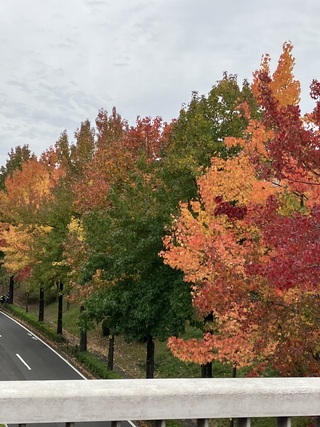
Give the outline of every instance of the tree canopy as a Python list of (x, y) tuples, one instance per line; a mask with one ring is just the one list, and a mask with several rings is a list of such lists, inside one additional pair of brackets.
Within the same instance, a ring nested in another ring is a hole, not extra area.
[[(165, 250), (160, 253), (167, 264), (182, 271), (186, 282), (191, 283), (193, 304), (198, 313), (203, 316), (213, 312), (213, 320), (201, 341), (172, 338), (169, 343), (171, 349), (180, 359), (204, 362), (215, 359), (231, 362), (234, 366), (255, 365), (254, 374), (262, 371), (267, 365), (276, 368), (282, 375), (319, 375), (319, 319), (317, 308), (319, 303), (318, 222), (319, 148), (317, 106), (312, 114), (302, 117), (297, 104), (300, 96), (300, 86), (293, 76), (292, 46), (286, 42), (275, 73), (271, 77), (269, 69), (269, 57), (264, 57), (260, 69), (255, 73), (252, 88), (261, 110), (261, 116), (255, 119), (248, 112), (248, 125), (243, 137), (224, 138), (226, 146), (240, 148), (238, 155), (229, 159), (213, 158), (205, 174), (198, 178), (198, 198), (180, 205), (180, 213), (173, 222), (170, 232), (164, 239)], [(312, 94), (317, 83), (312, 83)]]
[[(169, 347), (178, 358), (203, 365), (214, 360), (230, 363), (235, 367), (250, 365), (252, 375), (260, 373), (269, 365), (284, 375), (319, 375), (319, 369), (319, 237), (320, 157), (319, 136), (320, 114), (320, 83), (314, 79), (309, 90), (316, 107), (312, 112), (303, 116), (300, 110), (300, 83), (294, 76), (293, 44), (286, 42), (273, 74), (270, 55), (264, 55), (259, 69), (253, 73), (253, 80), (238, 84), (236, 75), (223, 74), (206, 96), (193, 92), (189, 103), (183, 106), (178, 117), (168, 124), (159, 117), (138, 117), (133, 127), (113, 108), (110, 115), (104, 108), (99, 111), (94, 125), (85, 119), (71, 137), (64, 130), (57, 141), (38, 158), (25, 146), (11, 151), (6, 166), (1, 168), (0, 197), (1, 245), (4, 267), (9, 274), (33, 284), (50, 286), (62, 280), (85, 307), (82, 317), (98, 321), (106, 320), (113, 332), (134, 340), (167, 339)], [(204, 339), (182, 340), (181, 333), (192, 316), (201, 321)]]

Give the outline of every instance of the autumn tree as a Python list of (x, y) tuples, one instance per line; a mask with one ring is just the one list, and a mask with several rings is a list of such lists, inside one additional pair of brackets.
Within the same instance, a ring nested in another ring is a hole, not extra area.
[(215, 84), (207, 96), (200, 96), (197, 92), (193, 93), (190, 103), (182, 107), (178, 119), (174, 122), (172, 131), (170, 135), (170, 144), (167, 152), (163, 159), (163, 180), (170, 189), (166, 203), (171, 213), (177, 212), (179, 200), (187, 201), (196, 196), (197, 188), (197, 179), (209, 165), (211, 157), (220, 155), (224, 158), (231, 157), (238, 148), (226, 149), (224, 142), (225, 137), (232, 135), (242, 136), (248, 122), (247, 109), (254, 118), (258, 116), (258, 107), (247, 81), (244, 81), (241, 87), (237, 84), (237, 76), (224, 73), (222, 79)]
[[(5, 190), (5, 181), (8, 176), (12, 176), (15, 170), (19, 169), (21, 170), (23, 162), (36, 157), (29, 149), (28, 145), (23, 146), (17, 146), (15, 149), (11, 149), (9, 153), (8, 152), (8, 157), (4, 166), (1, 166), (0, 173), (0, 190)], [(2, 274), (1, 275), (4, 283), (9, 281), (6, 270), (2, 268), (3, 266), (2, 261), (4, 257), (4, 252), (0, 251), (1, 266), (2, 270)], [(6, 224), (2, 222), (2, 219), (0, 219), (1, 223), (1, 229), (6, 229)], [(1, 242), (4, 243), (4, 241)]]
[(216, 82), (206, 97), (193, 91), (190, 102), (182, 107), (178, 118), (173, 124), (173, 128), (170, 137), (170, 145), (166, 154), (163, 159), (164, 163), (164, 174), (163, 178), (171, 190), (171, 195), (175, 208), (180, 200), (187, 200), (197, 195), (196, 179), (210, 164), (211, 158), (220, 154), (229, 155), (225, 147), (224, 138), (228, 136), (241, 136), (248, 123), (248, 118), (242, 107), (244, 102), (252, 116), (256, 117), (258, 113), (257, 104), (247, 81), (243, 82), (242, 86), (239, 86), (236, 75), (230, 75), (224, 73), (222, 79)]
[[(292, 44), (285, 43), (276, 71), (270, 76), (268, 56), (263, 58), (260, 70), (254, 73), (253, 90), (262, 112), (259, 121), (248, 114), (248, 125), (243, 138), (225, 138), (226, 147), (238, 147), (241, 152), (237, 157), (230, 159), (214, 159), (206, 174), (198, 180), (199, 198), (189, 204), (181, 203), (180, 214), (174, 221), (170, 233), (164, 240), (166, 250), (161, 253), (166, 263), (182, 271), (186, 281), (192, 285), (192, 296), (195, 309), (201, 314), (213, 313), (212, 327), (204, 336), (202, 341), (193, 340), (186, 342), (173, 338), (169, 342), (169, 346), (176, 355), (184, 360), (206, 361), (212, 359), (227, 360), (238, 366), (255, 361), (260, 361), (253, 372), (258, 372), (267, 365), (272, 366), (285, 375), (317, 375), (319, 371), (319, 346), (316, 338), (319, 334), (319, 321), (317, 307), (319, 302), (317, 248), (319, 149), (317, 116), (318, 104), (311, 115), (301, 118), (299, 108), (300, 86), (293, 76)], [(313, 81), (311, 94), (316, 98), (317, 83)]]
[(232, 363), (237, 368), (251, 363), (261, 350), (255, 347), (257, 320), (251, 313), (254, 309), (249, 296), (256, 291), (256, 283), (247, 275), (244, 265), (246, 260), (251, 256), (255, 246), (254, 242), (258, 233), (257, 228), (245, 222), (249, 211), (263, 206), (270, 195), (274, 194), (275, 190), (271, 184), (259, 181), (255, 176), (255, 172), (247, 157), (242, 155), (233, 158), (225, 160), (217, 158), (212, 160), (212, 164), (207, 173), (198, 179), (199, 198), (191, 202), (185, 202), (180, 204), (180, 215), (172, 224), (171, 233), (164, 238), (165, 250), (160, 253), (166, 264), (183, 272), (185, 281), (191, 284), (193, 304), (199, 318), (207, 318), (212, 313), (212, 321), (206, 324), (203, 341), (191, 340), (186, 342), (178, 338), (171, 338), (168, 343), (174, 354), (186, 361), (193, 361), (202, 365), (215, 360)]
[(0, 173), (0, 189), (3, 190), (5, 189), (5, 181), (7, 176), (12, 176), (13, 172), (18, 169), (21, 170), (23, 162), (30, 160), (35, 158), (35, 155), (30, 151), (28, 144), (23, 146), (18, 146), (14, 149), (11, 149), (9, 153), (8, 152), (8, 157), (4, 166), (1, 166)]
[(50, 167), (35, 158), (22, 163), (22, 168), (15, 171), (12, 176), (8, 176), (5, 183), (5, 190), (1, 192), (1, 217), (2, 221), (16, 224), (19, 223), (33, 224), (46, 221), (48, 204), (53, 197), (51, 190), (56, 184), (63, 172), (57, 169), (53, 166)]
[(319, 154), (319, 121), (316, 114), (319, 109), (319, 99), (317, 93), (318, 82), (314, 80), (310, 87), (310, 96), (317, 101), (313, 113), (302, 116), (298, 103), (300, 99), (300, 83), (293, 78), (294, 60), (292, 53), (293, 45), (288, 42), (283, 45), (283, 51), (275, 71), (271, 77), (269, 70), (263, 68), (254, 75), (254, 83), (257, 99), (263, 111), (262, 126), (274, 135), (266, 142), (267, 156), (271, 161), (260, 171), (282, 189), (282, 198), (274, 203), (277, 215), (269, 209), (266, 213), (266, 219), (261, 226), (264, 240), (271, 249), (266, 260), (254, 263), (251, 267), (256, 273), (262, 271), (262, 276), (267, 278), (269, 286), (275, 294), (276, 307), (282, 307), (281, 313), (283, 317), (278, 335), (282, 344), (287, 341), (289, 351), (285, 356), (281, 350), (281, 345), (277, 346), (274, 357), (275, 363), (281, 372), (299, 375), (319, 375), (319, 346), (315, 338), (319, 333), (319, 318), (316, 313), (319, 300), (317, 258), (317, 228), (320, 159)]
[[(195, 178), (199, 173), (200, 169), (206, 166), (211, 156), (224, 149), (223, 136), (228, 135), (233, 127), (236, 135), (240, 135), (247, 125), (247, 119), (238, 106), (241, 101), (248, 98), (253, 107), (254, 101), (247, 84), (240, 90), (234, 77), (224, 76), (223, 80), (212, 90), (208, 98), (194, 96), (189, 107), (182, 111), (178, 121), (168, 126), (163, 126), (161, 119), (138, 118), (136, 126), (126, 130), (121, 141), (112, 144), (112, 156), (105, 165), (104, 176), (112, 171), (112, 176), (104, 181), (111, 185), (106, 189), (108, 197), (104, 199), (105, 207), (100, 206), (87, 213), (82, 219), (90, 247), (95, 248), (91, 253), (87, 266), (88, 275), (86, 281), (90, 279), (96, 270), (102, 270), (106, 278), (112, 281), (118, 277), (119, 285), (106, 292), (112, 302), (119, 291), (117, 300), (125, 314), (122, 317), (116, 309), (113, 327), (120, 331), (119, 324), (124, 334), (139, 339), (160, 335), (159, 326), (163, 323), (157, 309), (165, 302), (172, 312), (177, 309), (176, 319), (180, 319), (176, 333), (181, 332), (186, 318), (190, 316), (190, 305), (179, 304), (177, 296), (188, 295), (188, 289), (177, 287), (181, 280), (181, 273), (171, 271), (162, 265), (157, 255), (162, 246), (163, 228), (170, 220), (170, 213), (176, 211), (180, 197), (189, 198), (195, 189)], [(138, 304), (142, 299), (148, 307), (153, 307), (153, 311), (147, 311)], [(165, 316), (168, 320), (167, 335), (171, 329), (169, 320), (171, 316), (168, 311)], [(144, 298), (138, 297), (140, 288), (144, 290)], [(149, 322), (142, 320), (148, 312)], [(154, 324), (154, 315), (158, 316), (158, 322)], [(132, 326), (128, 325), (128, 318), (132, 319)], [(155, 281), (155, 271), (160, 279)], [(109, 307), (117, 306), (110, 302)], [(163, 277), (168, 281), (159, 281)], [(121, 156), (116, 156), (120, 149)], [(154, 290), (154, 283), (159, 282)], [(97, 227), (100, 231), (98, 238)], [(176, 279), (171, 278), (172, 273)]]
[[(53, 245), (60, 233), (59, 228), (60, 220), (56, 221), (52, 206), (55, 202), (54, 190), (60, 178), (62, 172), (54, 167), (50, 167), (37, 159), (33, 158), (22, 163), (21, 169), (16, 169), (11, 176), (7, 176), (5, 183), (5, 189), (0, 192), (1, 201), (2, 237), (3, 244), (2, 249), (5, 255), (3, 264), (7, 271), (17, 279), (27, 281), (37, 287), (46, 283), (47, 278), (53, 279), (56, 271), (53, 267), (53, 262), (59, 260), (55, 251), (57, 245)], [(53, 255), (49, 262), (49, 252)]]
[[(103, 289), (99, 289), (86, 299), (85, 304), (87, 317), (93, 312), (98, 320), (105, 316), (113, 333), (122, 334), (131, 339), (145, 341), (147, 345), (146, 366), (146, 377), (152, 377), (154, 368), (154, 338), (164, 339), (173, 333), (179, 333), (184, 329), (185, 321), (190, 312), (190, 302), (181, 307), (177, 302), (182, 299), (189, 300), (189, 294), (180, 286), (181, 274), (171, 270), (160, 261), (157, 254), (160, 249), (164, 223), (170, 216), (165, 207), (167, 189), (157, 177), (155, 172), (161, 165), (161, 155), (167, 149), (169, 126), (160, 119), (138, 118), (135, 127), (131, 127), (115, 145), (106, 160), (106, 168), (112, 168), (113, 173), (109, 180), (105, 206), (94, 207), (83, 215), (82, 222), (90, 254), (86, 267), (87, 274), (84, 279), (91, 292), (91, 284), (96, 272), (100, 270), (105, 284)], [(105, 176), (111, 172), (107, 169)]]
[(74, 208), (80, 215), (88, 213), (93, 209), (98, 209), (105, 208), (107, 204), (107, 194), (111, 184), (125, 178), (126, 172), (131, 167), (132, 162), (128, 153), (124, 148), (123, 143), (123, 137), (128, 129), (128, 125), (114, 107), (110, 116), (105, 110), (100, 110), (96, 119), (96, 127), (94, 133), (94, 148), (91, 152), (90, 157), (82, 165), (82, 175), (73, 183), (72, 188), (74, 196)]

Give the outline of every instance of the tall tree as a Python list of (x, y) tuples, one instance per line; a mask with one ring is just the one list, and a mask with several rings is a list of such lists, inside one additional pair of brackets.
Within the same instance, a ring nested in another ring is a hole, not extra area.
[[(94, 295), (85, 302), (86, 314), (101, 312), (108, 318), (110, 327), (115, 334), (121, 333), (131, 339), (147, 341), (147, 378), (154, 375), (153, 338), (166, 338), (173, 333), (180, 333), (184, 327), (185, 320), (189, 315), (190, 304), (180, 305), (175, 303), (178, 294), (188, 300), (189, 296), (180, 285), (181, 275), (172, 271), (161, 263), (157, 255), (160, 249), (164, 222), (170, 218), (163, 202), (166, 196), (166, 187), (159, 181), (154, 172), (160, 165), (159, 159), (161, 152), (166, 150), (168, 126), (158, 118), (154, 120), (138, 118), (136, 127), (131, 127), (110, 153), (107, 165), (115, 172), (126, 158), (122, 169), (110, 176), (106, 208), (95, 208), (83, 215), (82, 222), (90, 255), (87, 265), (87, 276), (84, 280), (89, 281), (90, 290), (95, 271), (100, 270), (105, 283), (105, 290), (97, 289), (99, 298)], [(119, 152), (124, 153), (118, 158)], [(98, 308), (99, 303), (103, 308)]]
[[(93, 209), (99, 209), (107, 207), (107, 194), (111, 185), (116, 181), (120, 181), (125, 178), (127, 171), (132, 165), (132, 160), (128, 153), (124, 148), (123, 138), (128, 129), (127, 123), (114, 108), (110, 117), (105, 110), (100, 110), (96, 119), (96, 126), (94, 148), (90, 153), (90, 158), (84, 163), (81, 177), (75, 181), (72, 187), (75, 198), (74, 201), (74, 208), (80, 214), (85, 214), (89, 212)], [(88, 134), (93, 136), (93, 130)], [(91, 147), (93, 141), (89, 143)]]
[(193, 92), (191, 101), (181, 109), (179, 117), (174, 123), (170, 138), (171, 142), (167, 152), (163, 159), (165, 164), (165, 174), (163, 178), (171, 190), (172, 197), (175, 197), (175, 206), (180, 199), (185, 201), (196, 196), (196, 178), (203, 173), (210, 164), (211, 158), (222, 153), (226, 155), (231, 154), (225, 151), (224, 138), (228, 136), (241, 136), (248, 123), (248, 118), (242, 106), (244, 103), (254, 118), (258, 115), (258, 107), (247, 80), (243, 82), (242, 87), (238, 86), (237, 76), (224, 73), (222, 79), (215, 84), (207, 96), (200, 96), (197, 92)]
[[(98, 148), (95, 159), (104, 159), (99, 168), (93, 170), (103, 170), (104, 183), (90, 188), (91, 196), (97, 202), (87, 211), (82, 219), (90, 254), (87, 265), (87, 282), (100, 269), (107, 283), (117, 281), (119, 286), (107, 287), (103, 300), (110, 300), (108, 316), (114, 320), (113, 326), (120, 334), (120, 323), (123, 333), (136, 339), (145, 339), (149, 336), (159, 336), (159, 325), (163, 324), (162, 316), (158, 315), (158, 323), (154, 325), (154, 315), (166, 300), (168, 308), (175, 316), (163, 313), (167, 320), (175, 318), (176, 334), (180, 333), (185, 319), (190, 316), (190, 304), (178, 304), (177, 295), (185, 295), (182, 301), (188, 301), (188, 288), (177, 287), (181, 280), (181, 273), (171, 271), (158, 260), (158, 253), (162, 246), (163, 228), (170, 220), (170, 214), (177, 208), (179, 197), (188, 198), (195, 190), (195, 177), (211, 156), (223, 148), (222, 135), (230, 133), (233, 126), (237, 129), (236, 135), (240, 135), (247, 123), (247, 119), (239, 108), (239, 96), (242, 101), (247, 97), (254, 100), (246, 83), (242, 91), (237, 87), (236, 79), (225, 76), (216, 89), (212, 91), (210, 101), (205, 98), (194, 99), (188, 112), (183, 112), (176, 124), (171, 125), (163, 124), (161, 119), (138, 118), (136, 126), (128, 129), (118, 141), (104, 143), (103, 150)], [(155, 271), (159, 278), (167, 277), (166, 281), (158, 279), (157, 291), (163, 294), (163, 301), (154, 297)], [(153, 308), (147, 311), (138, 304), (131, 301), (141, 301), (140, 290), (145, 294), (143, 301)], [(179, 144), (182, 134), (188, 142), (188, 149), (181, 153)], [(95, 191), (101, 191), (105, 195), (104, 204), (96, 204), (100, 197), (94, 197)], [(185, 167), (179, 167), (182, 163), (189, 167), (188, 175), (191, 180), (185, 180)], [(129, 318), (138, 320), (132, 323), (134, 329), (127, 324)], [(168, 322), (166, 329), (167, 336), (173, 330)], [(148, 322), (144, 319), (147, 313), (150, 317)], [(186, 116), (190, 118), (191, 124), (187, 123)], [(231, 122), (223, 127), (222, 122), (226, 122)], [(172, 185), (178, 190), (172, 192)], [(124, 314), (120, 316), (121, 309)], [(176, 280), (171, 277), (172, 273)]]
[[(173, 351), (184, 360), (200, 360), (204, 358), (223, 358), (239, 365), (255, 360), (262, 355), (265, 360), (255, 368), (256, 373), (268, 363), (285, 375), (319, 375), (319, 344), (315, 337), (319, 335), (319, 318), (317, 311), (319, 301), (318, 282), (318, 207), (319, 146), (318, 129), (307, 127), (297, 104), (300, 95), (299, 86), (292, 74), (294, 61), (291, 44), (285, 43), (274, 77), (269, 76), (268, 59), (262, 61), (261, 70), (254, 74), (253, 90), (262, 110), (261, 121), (251, 118), (243, 138), (226, 138), (227, 147), (237, 147), (242, 150), (238, 157), (228, 160), (214, 160), (206, 175), (198, 180), (200, 198), (189, 205), (181, 204), (180, 215), (172, 225), (171, 234), (164, 241), (167, 250), (161, 253), (166, 263), (183, 271), (185, 280), (192, 283), (194, 305), (200, 313), (213, 312), (214, 318), (213, 327), (202, 341), (183, 342), (172, 338), (169, 343)], [(310, 118), (316, 122), (316, 114)]]
[(275, 193), (276, 189), (269, 183), (259, 181), (255, 176), (255, 171), (247, 156), (241, 155), (230, 159), (213, 159), (212, 164), (207, 173), (198, 179), (199, 197), (196, 201), (180, 203), (180, 215), (173, 223), (170, 234), (164, 239), (165, 251), (161, 252), (164, 261), (172, 267), (183, 271), (185, 281), (192, 284), (192, 292), (193, 304), (200, 319), (213, 315), (211, 323), (207, 323), (203, 340), (198, 341), (193, 339), (185, 343), (181, 339), (171, 338), (169, 344), (174, 353), (184, 360), (205, 364), (213, 360), (227, 361), (236, 366), (250, 364), (261, 350), (255, 344), (257, 337), (256, 332), (257, 320), (255, 316), (248, 317), (246, 313), (250, 313), (254, 309), (250, 299), (250, 294), (256, 291), (256, 284), (247, 273), (244, 264), (255, 249), (254, 242), (258, 235), (258, 229), (246, 221), (248, 211), (264, 205), (269, 196)]
[[(34, 158), (23, 163), (21, 169), (16, 169), (12, 176), (8, 176), (5, 183), (5, 190), (0, 192), (1, 206), (1, 217), (5, 224), (2, 231), (2, 237), (4, 241), (3, 252), (5, 253), (4, 264), (12, 274), (20, 274), (23, 270), (29, 272), (29, 276), (34, 274), (35, 270), (44, 267), (44, 262), (47, 252), (42, 243), (58, 231), (60, 222), (55, 216), (53, 206), (57, 200), (54, 193), (57, 183), (61, 177), (62, 171), (53, 166), (49, 166)], [(52, 272), (52, 263), (48, 263), (46, 271), (47, 276), (49, 268)], [(50, 249), (51, 251), (53, 241), (51, 240)]]
[(17, 169), (21, 170), (23, 162), (30, 160), (35, 158), (35, 154), (31, 152), (28, 145), (21, 146), (17, 146), (15, 149), (11, 149), (8, 154), (8, 158), (5, 166), (1, 166), (0, 173), (0, 188), (2, 191), (5, 187), (5, 181), (8, 176), (12, 176), (13, 172)]

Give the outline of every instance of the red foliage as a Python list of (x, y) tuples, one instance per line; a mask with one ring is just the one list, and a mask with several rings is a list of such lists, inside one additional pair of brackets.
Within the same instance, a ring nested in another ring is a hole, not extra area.
[(240, 206), (236, 206), (229, 202), (224, 202), (221, 200), (218, 204), (214, 211), (214, 215), (217, 216), (222, 215), (226, 215), (230, 220), (235, 219), (244, 219), (247, 213), (247, 206), (244, 205)]
[[(253, 376), (270, 365), (284, 375), (320, 375), (318, 339), (320, 335), (319, 307), (320, 259), (320, 153), (319, 125), (320, 113), (319, 102), (312, 114), (302, 119), (298, 105), (300, 86), (293, 78), (292, 72), (294, 60), (291, 55), (292, 46), (286, 43), (275, 74), (270, 76), (268, 63), (270, 58), (265, 56), (260, 70), (254, 74), (253, 90), (262, 111), (261, 121), (251, 120), (243, 138), (228, 138), (225, 143), (229, 147), (236, 145), (242, 147), (242, 153), (236, 158), (227, 160), (215, 159), (205, 175), (198, 180), (199, 200), (180, 205), (180, 215), (173, 223), (170, 235), (164, 239), (165, 251), (160, 252), (166, 263), (183, 271), (185, 280), (192, 283), (193, 303), (197, 313), (204, 318), (210, 312), (215, 316), (210, 331), (204, 330), (204, 339), (184, 341), (173, 337), (168, 345), (177, 357), (202, 363), (215, 359), (240, 366), (256, 361)], [(312, 98), (318, 100), (320, 95), (320, 84), (314, 80), (311, 87)]]
[(262, 241), (265, 246), (269, 248), (269, 253), (260, 262), (255, 264), (251, 263), (246, 266), (246, 271), (252, 275), (258, 275), (265, 278), (274, 289), (287, 290), (291, 288), (298, 287), (303, 291), (316, 292), (320, 282), (320, 208), (317, 204), (311, 211), (309, 215), (304, 215), (300, 213), (296, 213), (290, 217), (274, 214), (268, 215), (268, 211), (260, 212), (260, 224), (264, 213), (264, 223), (261, 228), (263, 238)]

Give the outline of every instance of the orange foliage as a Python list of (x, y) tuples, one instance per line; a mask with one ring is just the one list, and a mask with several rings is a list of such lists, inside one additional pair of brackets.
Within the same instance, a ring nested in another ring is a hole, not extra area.
[(25, 270), (30, 269), (38, 262), (38, 255), (34, 242), (36, 242), (39, 237), (46, 234), (50, 231), (50, 227), (34, 226), (30, 226), (26, 227), (22, 225), (16, 226), (9, 226), (5, 229), (1, 231), (1, 238), (6, 242), (1, 248), (5, 255), (3, 265), (10, 274), (16, 275)]
[(28, 221), (32, 223), (32, 215), (41, 210), (45, 202), (53, 199), (54, 197), (51, 190), (54, 188), (59, 180), (64, 174), (63, 169), (57, 169), (53, 166), (49, 166), (42, 162), (36, 159), (32, 159), (22, 164), (22, 170), (17, 169), (12, 176), (8, 176), (5, 181), (6, 191), (0, 192), (1, 211), (4, 218), (14, 221), (23, 222)]
[(169, 345), (174, 354), (185, 360), (192, 360), (202, 364), (214, 359), (228, 361), (240, 367), (251, 362), (256, 355), (256, 326), (250, 319), (256, 322), (256, 318), (251, 316), (249, 295), (256, 287), (255, 281), (245, 273), (245, 264), (256, 248), (255, 241), (259, 235), (259, 230), (245, 220), (249, 209), (254, 210), (257, 206), (265, 204), (269, 196), (275, 194), (277, 189), (269, 183), (260, 181), (255, 177), (254, 170), (247, 156), (243, 154), (238, 157), (226, 160), (214, 159), (206, 174), (199, 178), (198, 183), (200, 199), (189, 204), (185, 203), (180, 205), (180, 216), (174, 220), (169, 234), (164, 239), (165, 250), (161, 252), (164, 262), (183, 271), (185, 280), (192, 283), (193, 304), (199, 316), (204, 318), (213, 311), (215, 318), (215, 332), (205, 334), (203, 341), (192, 340), (186, 342), (173, 338), (169, 341)]
[(294, 79), (293, 72), (295, 61), (292, 55), (293, 45), (289, 42), (283, 43), (283, 50), (276, 69), (271, 78), (270, 74), (269, 63), (271, 59), (269, 55), (264, 55), (261, 62), (260, 70), (254, 72), (253, 75), (252, 91), (258, 99), (260, 95), (260, 88), (259, 90), (260, 81), (259, 76), (262, 74), (269, 78), (269, 86), (272, 93), (275, 98), (279, 103), (280, 106), (297, 105), (300, 101), (300, 82)]
[(108, 140), (99, 144), (92, 160), (83, 166), (83, 174), (80, 180), (76, 180), (72, 185), (75, 196), (74, 207), (81, 212), (86, 212), (93, 208), (104, 208), (108, 206), (108, 201), (107, 197), (109, 189), (115, 184), (120, 185), (131, 182), (130, 174), (136, 169), (136, 163), (139, 157), (145, 157), (147, 162), (151, 162), (159, 160), (168, 143), (168, 136), (172, 126), (162, 122), (162, 119), (158, 117), (153, 120), (149, 117), (142, 119), (138, 117), (136, 126), (125, 130), (121, 135), (118, 131), (116, 141)]
[(185, 281), (191, 282), (193, 304), (199, 317), (204, 319), (212, 313), (214, 321), (204, 331), (203, 340), (184, 340), (173, 337), (168, 342), (171, 351), (182, 360), (205, 364), (213, 359), (239, 366), (261, 361), (261, 368), (267, 361), (284, 374), (318, 374), (320, 370), (317, 361), (319, 346), (315, 337), (319, 335), (318, 308), (318, 259), (320, 255), (318, 239), (320, 164), (318, 132), (306, 128), (299, 114), (300, 83), (293, 78), (292, 44), (286, 42), (276, 70), (270, 77), (268, 54), (263, 57), (260, 70), (254, 73), (253, 91), (263, 110), (261, 120), (249, 119), (249, 124), (242, 138), (225, 138), (226, 147), (239, 146), (242, 151), (238, 156), (227, 160), (219, 158), (212, 159), (211, 167), (198, 180), (198, 199), (187, 203), (181, 203), (179, 216), (175, 217), (163, 241), (165, 249), (159, 253), (166, 264), (183, 272)]

